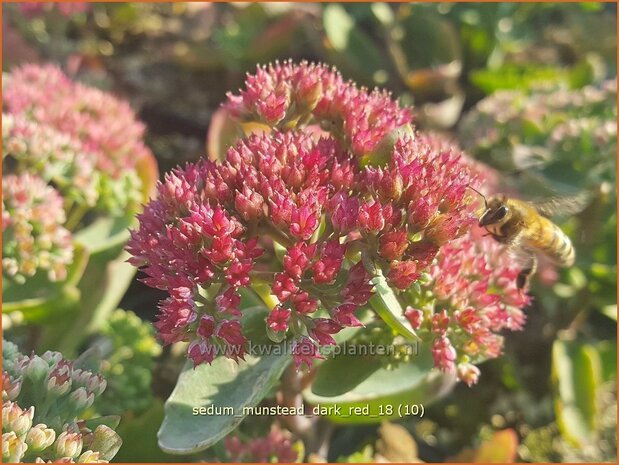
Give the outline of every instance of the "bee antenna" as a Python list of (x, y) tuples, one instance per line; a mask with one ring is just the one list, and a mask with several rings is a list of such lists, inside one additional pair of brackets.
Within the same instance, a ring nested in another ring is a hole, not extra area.
[(467, 187), (475, 192), (481, 196), (484, 201), (486, 209), (487, 207), (488, 209), (488, 204), (486, 196), (476, 189), (469, 185), (465, 186)]

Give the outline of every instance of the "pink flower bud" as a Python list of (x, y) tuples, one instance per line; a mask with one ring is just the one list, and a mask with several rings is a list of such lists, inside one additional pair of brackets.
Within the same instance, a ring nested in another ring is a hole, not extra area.
[(55, 445), (55, 453), (57, 457), (76, 458), (81, 453), (82, 447), (82, 435), (79, 433), (71, 433), (67, 431), (63, 431), (56, 440)]
[(480, 375), (480, 371), (478, 367), (469, 363), (459, 363), (457, 366), (457, 371), (458, 379), (466, 383), (469, 387), (477, 383)]
[(450, 318), (445, 309), (439, 312), (432, 315), (432, 330), (434, 333), (443, 334), (447, 331), (450, 323)]
[(22, 438), (17, 436), (14, 431), (2, 434), (2, 457), (4, 463), (20, 463), (28, 447)]
[(417, 264), (413, 261), (393, 261), (391, 265), (389, 273), (387, 277), (388, 281), (399, 289), (407, 289), (411, 284), (417, 280), (420, 274), (417, 270)]
[(363, 324), (354, 314), (358, 307), (356, 305), (349, 303), (344, 303), (335, 308), (332, 313), (333, 318), (336, 322), (342, 326), (347, 327), (360, 327), (364, 326)]
[(305, 271), (310, 267), (310, 261), (314, 256), (316, 249), (316, 245), (309, 245), (299, 242), (289, 249), (283, 260), (283, 266), (288, 276), (296, 280), (300, 279)]
[(213, 336), (215, 329), (215, 321), (213, 317), (209, 315), (203, 315), (200, 319), (198, 325), (197, 334), (204, 339), (208, 339)]
[(454, 362), (456, 358), (456, 352), (449, 339), (445, 336), (440, 336), (436, 338), (435, 337), (432, 348), (432, 353), (435, 366), (445, 372), (451, 373), (455, 372), (456, 367)]
[(315, 340), (321, 345), (335, 345), (336, 342), (331, 335), (339, 332), (342, 328), (342, 326), (333, 320), (322, 318), (313, 319), (314, 327), (308, 331), (310, 337)]
[(34, 406), (26, 410), (22, 410), (15, 402), (8, 401), (3, 403), (2, 412), (2, 425), (5, 430), (12, 431), (18, 436), (23, 436), (31, 428), (34, 415)]
[(325, 359), (320, 354), (317, 347), (309, 338), (302, 336), (293, 343), (291, 352), (294, 360), (295, 366), (297, 370), (304, 364), (308, 370), (312, 367), (314, 359)]
[(291, 314), (291, 310), (282, 308), (281, 306), (276, 307), (270, 312), (266, 322), (268, 327), (272, 330), (278, 332), (286, 331), (288, 328), (288, 322)]
[(68, 392), (71, 387), (71, 376), (73, 369), (73, 364), (66, 360), (60, 360), (52, 369), (47, 376), (47, 390), (54, 395), (59, 397)]
[(216, 351), (214, 346), (210, 342), (202, 340), (203, 341), (195, 341), (190, 344), (187, 350), (187, 354), (188, 358), (192, 360), (195, 366), (205, 363), (210, 364), (214, 359), (216, 355)]
[(362, 204), (359, 209), (358, 222), (359, 226), (371, 233), (377, 233), (385, 227), (385, 218), (383, 214), (383, 208), (379, 201), (374, 200), (374, 201)]
[(407, 238), (407, 234), (405, 230), (395, 230), (386, 232), (380, 236), (379, 243), (379, 254), (384, 258), (391, 261), (401, 258), (408, 247), (409, 243)]
[(292, 297), (292, 303), (296, 311), (302, 314), (307, 314), (312, 313), (317, 310), (318, 306), (318, 301), (315, 299), (310, 297), (307, 292), (300, 292)]
[(36, 451), (42, 451), (50, 446), (54, 443), (56, 436), (55, 431), (44, 424), (38, 424), (29, 430), (26, 436), (25, 441), (29, 448), (29, 450)]
[(420, 310), (412, 308), (410, 306), (405, 309), (404, 315), (407, 319), (411, 325), (414, 330), (418, 330), (421, 326), (423, 322), (424, 318), (424, 312)]
[(3, 401), (8, 400), (15, 400), (19, 394), (21, 390), (22, 382), (22, 378), (12, 379), (6, 371), (2, 371), (2, 397)]
[(263, 210), (264, 198), (258, 193), (245, 186), (242, 192), (237, 192), (235, 202), (235, 208), (243, 217), (247, 221), (260, 219), (264, 214)]
[(277, 296), (280, 302), (283, 302), (289, 299), (292, 295), (297, 293), (299, 289), (296, 285), (294, 280), (290, 276), (285, 273), (278, 273), (275, 277), (272, 287), (272, 291), (275, 296)]

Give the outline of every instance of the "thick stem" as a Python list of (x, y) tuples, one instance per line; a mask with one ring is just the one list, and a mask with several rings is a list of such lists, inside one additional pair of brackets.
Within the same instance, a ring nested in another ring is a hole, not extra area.
[[(298, 409), (303, 405), (303, 399), (301, 395), (302, 388), (299, 375), (296, 370), (295, 365), (290, 364), (284, 373), (282, 380), (282, 387), (278, 397), (278, 403), (283, 406)], [(313, 428), (316, 422), (316, 418), (309, 418), (299, 415), (282, 416), (281, 420), (291, 432), (305, 440), (307, 440), (315, 435)]]

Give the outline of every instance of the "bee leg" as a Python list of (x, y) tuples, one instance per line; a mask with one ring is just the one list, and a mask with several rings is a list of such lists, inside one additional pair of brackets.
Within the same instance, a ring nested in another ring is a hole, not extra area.
[(518, 289), (523, 289), (529, 282), (531, 276), (536, 272), (537, 268), (537, 258), (535, 255), (531, 255), (527, 264), (520, 272), (517, 277), (516, 282)]

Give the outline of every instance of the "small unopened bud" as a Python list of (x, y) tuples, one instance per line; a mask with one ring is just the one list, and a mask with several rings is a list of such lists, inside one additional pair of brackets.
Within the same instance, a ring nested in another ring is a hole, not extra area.
[(41, 358), (48, 362), (50, 366), (52, 366), (58, 364), (63, 358), (62, 354), (60, 352), (52, 351), (45, 351), (41, 356)]
[(94, 393), (96, 397), (101, 394), (105, 390), (107, 383), (104, 378), (100, 375), (91, 373), (91, 372), (79, 369), (75, 369), (72, 374), (73, 384), (74, 387), (83, 387), (89, 392)]
[(2, 380), (2, 401), (10, 401), (15, 400), (21, 391), (22, 382), (21, 378), (13, 379), (7, 372), (3, 371)]
[(412, 328), (416, 330), (420, 328), (423, 321), (424, 315), (423, 311), (413, 308), (409, 306), (404, 313), (404, 315), (409, 322), (411, 324)]
[(77, 461), (77, 463), (104, 463), (108, 461), (103, 460), (100, 458), (101, 454), (99, 452), (95, 452), (91, 450), (87, 450), (87, 451), (81, 454)]
[(21, 361), (22, 367), (22, 372), (25, 377), (33, 381), (35, 385), (39, 383), (45, 379), (48, 374), (50, 370), (49, 364), (39, 356), (35, 355), (31, 357), (26, 357)]
[(71, 378), (72, 368), (71, 363), (65, 360), (60, 360), (52, 369), (48, 374), (47, 383), (47, 391), (59, 397), (67, 393), (71, 388), (72, 382)]
[(70, 402), (74, 405), (75, 409), (79, 411), (83, 410), (91, 406), (94, 402), (95, 396), (92, 392), (88, 392), (85, 387), (80, 387), (71, 393), (69, 397)]
[(264, 198), (260, 194), (245, 186), (242, 192), (238, 192), (235, 201), (235, 206), (237, 210), (243, 217), (246, 221), (260, 219), (264, 214), (263, 208), (264, 204)]
[(81, 453), (82, 445), (82, 439), (81, 434), (77, 433), (71, 433), (64, 430), (58, 437), (55, 443), (55, 450), (56, 456), (61, 457), (75, 458)]
[(2, 410), (2, 421), (3, 429), (15, 432), (20, 437), (26, 433), (31, 427), (34, 414), (34, 407), (31, 407), (27, 410), (23, 410), (14, 402), (4, 402)]
[(302, 110), (310, 111), (314, 109), (323, 96), (323, 90), (322, 83), (318, 75), (309, 74), (298, 80), (296, 96), (297, 103)]
[(21, 461), (28, 447), (24, 441), (16, 435), (14, 431), (2, 434), (2, 457), (4, 463), (17, 463)]
[(55, 431), (44, 424), (37, 424), (28, 431), (25, 441), (29, 448), (34, 451), (42, 451), (47, 448), (51, 446), (54, 442), (56, 437)]

